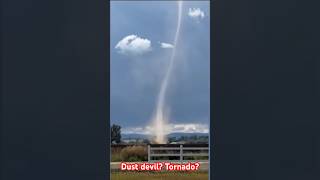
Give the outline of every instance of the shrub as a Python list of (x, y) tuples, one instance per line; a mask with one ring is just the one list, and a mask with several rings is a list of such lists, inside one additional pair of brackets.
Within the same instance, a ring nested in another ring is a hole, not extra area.
[(124, 161), (132, 162), (133, 161), (143, 161), (147, 160), (148, 152), (147, 153), (147, 148), (143, 146), (129, 146), (124, 148), (123, 148), (120, 153), (121, 160)]

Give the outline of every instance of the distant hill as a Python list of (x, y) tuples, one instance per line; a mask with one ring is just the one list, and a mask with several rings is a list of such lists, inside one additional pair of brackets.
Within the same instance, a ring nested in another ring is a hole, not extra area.
[(131, 134), (121, 134), (122, 138), (123, 139), (145, 139), (151, 136), (143, 134), (131, 133), (129, 133)]
[(197, 135), (195, 136), (209, 136), (209, 133), (172, 133), (167, 136), (169, 137), (175, 137), (179, 138), (177, 137), (187, 136), (188, 137)]
[[(168, 137), (174, 137), (178, 138), (183, 136), (188, 137), (193, 136), (197, 135), (195, 136), (209, 136), (209, 133), (172, 133), (167, 136)], [(124, 139), (146, 139), (150, 137), (150, 135), (141, 134), (135, 133), (131, 133), (133, 134), (121, 134), (123, 140)]]

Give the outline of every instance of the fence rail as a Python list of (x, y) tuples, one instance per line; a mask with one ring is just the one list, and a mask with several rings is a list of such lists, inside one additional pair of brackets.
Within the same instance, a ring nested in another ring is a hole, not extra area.
[[(186, 145), (180, 144), (179, 146), (175, 145), (171, 145), (175, 147), (170, 147), (170, 145), (167, 145), (163, 146), (159, 145), (155, 146), (150, 144), (149, 146), (148, 144), (148, 161), (157, 161), (152, 159), (154, 158), (152, 157), (175, 157), (179, 158), (179, 161), (184, 161), (184, 157), (196, 156), (198, 157), (202, 156), (203, 157), (209, 156), (209, 148), (207, 144), (200, 146), (202, 145), (195, 147), (188, 147), (188, 145)], [(163, 152), (159, 153), (155, 153), (155, 151), (165, 151), (165, 153)], [(206, 151), (204, 152), (195, 152), (196, 151)], [(172, 152), (172, 151), (176, 151), (177, 152)], [(191, 152), (189, 151), (193, 151), (194, 152)], [(187, 151), (188, 151), (188, 152), (184, 152)]]

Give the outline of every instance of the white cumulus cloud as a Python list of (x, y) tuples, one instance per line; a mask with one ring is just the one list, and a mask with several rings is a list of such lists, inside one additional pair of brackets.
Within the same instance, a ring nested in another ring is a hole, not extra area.
[(161, 48), (166, 48), (164, 49), (170, 48), (174, 48), (174, 45), (167, 43), (161, 42), (160, 45), (161, 43)]
[(118, 51), (120, 53), (128, 55), (141, 55), (149, 51), (151, 51), (151, 42), (150, 40), (139, 37), (136, 35), (128, 35), (118, 42), (116, 46), (115, 47)]
[(189, 10), (188, 14), (191, 18), (198, 19), (203, 19), (205, 16), (204, 12), (199, 8), (189, 8)]

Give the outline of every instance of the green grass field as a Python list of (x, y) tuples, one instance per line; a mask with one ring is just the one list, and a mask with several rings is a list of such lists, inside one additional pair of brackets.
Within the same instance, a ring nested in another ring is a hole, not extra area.
[(208, 180), (208, 173), (206, 172), (112, 172), (111, 175), (111, 180)]

